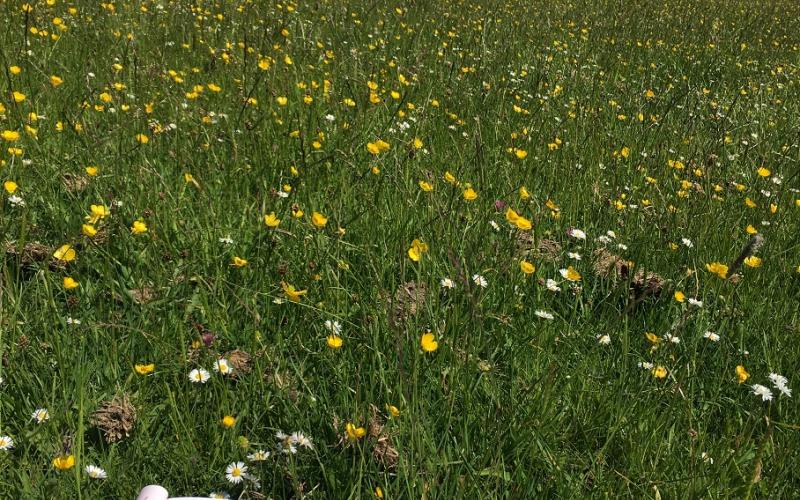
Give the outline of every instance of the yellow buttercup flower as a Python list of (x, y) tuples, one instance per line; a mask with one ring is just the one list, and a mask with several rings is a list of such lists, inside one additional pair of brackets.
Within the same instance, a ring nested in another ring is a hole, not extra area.
[(566, 269), (560, 269), (560, 273), (562, 277), (569, 281), (576, 282), (582, 279), (581, 275), (571, 266)]
[(710, 272), (715, 274), (722, 279), (726, 279), (728, 271), (728, 266), (724, 264), (717, 262), (714, 262), (706, 264), (706, 269)]
[(18, 188), (18, 186), (16, 182), (9, 180), (8, 180), (4, 182), (3, 186), (6, 192), (10, 194), (13, 194)]
[(348, 422), (346, 425), (346, 431), (348, 438), (354, 441), (363, 438), (366, 434), (365, 428), (361, 427), (357, 427), (353, 424)]
[(245, 259), (241, 258), (237, 256), (232, 257), (231, 265), (234, 267), (240, 268), (241, 267), (247, 266), (249, 262)]
[(430, 332), (426, 332), (421, 336), (420, 345), (424, 352), (430, 353), (436, 351), (438, 348), (438, 342), (435, 338), (434, 334)]
[(366, 147), (369, 152), (374, 155), (377, 155), (390, 149), (390, 144), (382, 140), (378, 139), (377, 141), (368, 143)]
[(306, 294), (308, 290), (297, 290), (294, 286), (282, 281), (281, 286), (287, 299), (293, 302), (300, 302), (302, 296)]
[(97, 230), (93, 225), (89, 224), (83, 224), (82, 227), (82, 234), (83, 234), (88, 237), (93, 237), (97, 234)]
[(71, 454), (69, 455), (65, 455), (54, 458), (52, 463), (57, 470), (62, 471), (70, 469), (75, 465), (75, 456)]
[(63, 79), (60, 77), (56, 75), (52, 75), (51, 77), (50, 75), (50, 82), (53, 87), (57, 87), (63, 84)]
[(749, 267), (754, 268), (760, 267), (762, 264), (762, 259), (756, 256), (750, 256), (744, 259), (744, 264)]
[(146, 233), (149, 230), (145, 222), (141, 220), (138, 220), (133, 222), (131, 229), (131, 234), (138, 235)]
[(750, 375), (747, 371), (743, 365), (737, 365), (735, 369), (735, 370), (737, 377), (738, 383), (741, 384), (745, 382), (750, 376)]
[(519, 265), (521, 270), (524, 274), (529, 275), (535, 272), (535, 266), (531, 263), (526, 260), (521, 260)]
[(478, 198), (478, 194), (477, 193), (472, 187), (468, 188), (463, 192), (463, 196), (466, 201), (472, 201)]
[(91, 215), (86, 217), (87, 221), (91, 224), (95, 224), (99, 221), (110, 215), (110, 212), (108, 208), (102, 205), (91, 205), (90, 207)]
[(314, 211), (311, 219), (313, 226), (320, 229), (325, 227), (328, 221), (327, 217), (322, 214), (318, 212)]
[(0, 132), (0, 137), (6, 141), (10, 142), (14, 142), (20, 139), (20, 133), (16, 131), (8, 130), (4, 130), (1, 134)]
[(234, 426), (236, 422), (236, 418), (230, 415), (225, 415), (221, 420), (221, 425), (226, 428), (230, 428)]
[(71, 290), (79, 287), (80, 285), (78, 282), (71, 277), (64, 277), (63, 280), (63, 285), (66, 290)]
[(681, 291), (680, 292), (679, 290), (674, 292), (674, 298), (677, 302), (681, 303), (685, 302), (686, 298), (685, 294)]
[(662, 379), (666, 377), (667, 375), (667, 369), (663, 366), (660, 365), (653, 368), (652, 373), (655, 378)]
[(277, 228), (281, 221), (276, 216), (274, 212), (269, 213), (271, 214), (265, 215), (264, 215), (263, 219), (266, 226), (270, 228)]
[(153, 372), (155, 368), (155, 364), (151, 363), (149, 364), (136, 364), (134, 367), (135, 371), (140, 375), (147, 375)]
[(419, 262), (421, 259), (423, 254), (428, 252), (429, 248), (427, 244), (422, 241), (418, 239), (414, 239), (407, 253), (410, 259), (415, 262)]
[(343, 343), (343, 339), (337, 335), (334, 334), (327, 336), (326, 341), (328, 347), (332, 349), (338, 349), (342, 347)]
[(432, 184), (426, 181), (422, 180), (420, 180), (418, 184), (421, 190), (425, 192), (431, 192), (435, 189), (434, 188)]
[(76, 251), (69, 244), (65, 244), (60, 247), (54, 252), (53, 256), (58, 260), (65, 262), (70, 262), (76, 259)]

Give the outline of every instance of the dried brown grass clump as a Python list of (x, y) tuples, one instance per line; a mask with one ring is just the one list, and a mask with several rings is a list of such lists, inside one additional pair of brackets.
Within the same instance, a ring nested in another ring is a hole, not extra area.
[(234, 378), (237, 374), (246, 375), (252, 370), (251, 363), (252, 365), (252, 356), (246, 352), (239, 349), (236, 349), (231, 351), (226, 352), (223, 357), (228, 360), (234, 369), (233, 374)]
[(156, 294), (154, 289), (151, 287), (144, 287), (140, 288), (128, 290), (128, 293), (135, 303), (142, 305), (148, 303), (154, 299)]
[(625, 278), (628, 273), (628, 262), (604, 248), (599, 248), (593, 252), (593, 270), (594, 274), (603, 279), (614, 278)]
[(373, 458), (386, 469), (390, 470), (395, 468), (398, 462), (399, 457), (399, 453), (392, 443), (391, 436), (384, 434), (377, 438), (376, 442), (373, 448)]
[(553, 239), (543, 239), (539, 241), (538, 246), (532, 233), (525, 231), (518, 231), (515, 236), (515, 248), (518, 255), (523, 256), (533, 256), (540, 259), (550, 261), (555, 261), (559, 259), (562, 251), (562, 245)]
[(107, 443), (111, 443), (119, 441), (125, 437), (129, 436), (135, 425), (137, 416), (135, 407), (131, 404), (127, 393), (120, 396), (115, 396), (112, 400), (104, 402), (100, 406), (93, 414), (90, 420), (91, 424), (101, 430)]
[(69, 173), (65, 173), (62, 177), (62, 182), (68, 192), (73, 193), (78, 193), (84, 190), (88, 186), (89, 182), (88, 178), (82, 176), (76, 175)]
[(532, 253), (535, 248), (535, 241), (534, 237), (530, 232), (526, 231), (518, 231), (515, 236), (515, 246), (517, 254), (521, 256), (527, 256)]
[(662, 292), (665, 282), (664, 278), (656, 273), (650, 272), (645, 272), (643, 269), (639, 269), (634, 276), (631, 282), (631, 286), (632, 290), (637, 297), (653, 296), (658, 295)]
[(542, 239), (539, 243), (537, 249), (538, 256), (543, 260), (554, 261), (559, 260), (562, 250), (561, 244), (554, 240), (548, 239)]
[(370, 405), (371, 415), (368, 426), (368, 436), (376, 440), (372, 451), (373, 459), (387, 470), (392, 469), (396, 466), (399, 458), (399, 453), (393, 445), (391, 437), (385, 430), (384, 425), (384, 421), (375, 405)]
[(412, 281), (404, 283), (398, 287), (390, 301), (390, 311), (389, 318), (391, 326), (399, 326), (418, 314), (422, 309), (427, 296), (427, 285)]
[[(592, 268), (595, 275), (603, 279), (627, 279), (631, 271), (628, 261), (616, 255), (604, 248), (599, 248), (593, 252), (593, 261)], [(653, 272), (647, 272), (642, 269), (638, 269), (631, 279), (630, 286), (632, 296), (639, 301), (649, 296), (657, 296), (662, 292), (665, 282), (664, 278), (658, 274)]]
[(13, 242), (6, 242), (5, 247), (5, 253), (10, 256), (18, 257), (23, 265), (30, 265), (37, 262), (42, 262), (48, 259), (54, 250), (50, 247), (37, 242), (32, 242), (26, 243), (22, 249), (19, 249), (17, 244)]

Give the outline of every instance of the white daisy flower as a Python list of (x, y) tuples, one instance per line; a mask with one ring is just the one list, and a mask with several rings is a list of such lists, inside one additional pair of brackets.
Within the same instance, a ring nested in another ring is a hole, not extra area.
[(611, 337), (607, 334), (603, 334), (605, 335), (600, 335), (596, 337), (599, 344), (604, 345), (609, 345), (611, 342)]
[(246, 465), (242, 462), (233, 462), (227, 466), (226, 471), (226, 478), (230, 483), (234, 484), (238, 484), (242, 482), (244, 475), (248, 469)]
[(582, 257), (579, 253), (575, 252), (568, 252), (568, 257), (572, 259), (580, 261), (582, 258)]
[(188, 376), (190, 380), (195, 383), (206, 383), (210, 377), (210, 374), (204, 369), (200, 368), (191, 370)]
[(340, 334), (342, 330), (342, 326), (341, 325), (338, 321), (332, 320), (326, 320), (324, 323), (324, 327), (329, 331), (334, 334), (339, 335)]
[(690, 239), (686, 238), (682, 238), (681, 240), (682, 244), (688, 248), (693, 248), (694, 246), (693, 242)]
[(39, 408), (34, 411), (31, 418), (39, 424), (46, 422), (50, 417), (48, 410), (44, 408)]
[(17, 195), (10, 195), (8, 199), (9, 203), (14, 206), (18, 206), (23, 207), (26, 205), (25, 201), (20, 197)]
[(610, 243), (611, 239), (608, 236), (602, 235), (598, 237), (595, 240), (602, 244), (606, 244)]
[(680, 338), (671, 334), (667, 333), (662, 337), (666, 340), (674, 344), (678, 344), (681, 342)]
[(759, 384), (755, 384), (751, 386), (753, 390), (753, 394), (762, 398), (762, 401), (769, 401), (773, 399), (773, 395), (769, 388)]
[(583, 231), (579, 229), (573, 228), (569, 228), (567, 231), (567, 235), (573, 238), (580, 240), (585, 240), (586, 238), (586, 233)]
[(440, 285), (442, 288), (449, 289), (454, 289), (455, 287), (455, 283), (449, 278), (445, 277), (440, 280)]
[(313, 449), (313, 445), (310, 439), (305, 436), (302, 432), (293, 432), (290, 438), (293, 443), (308, 449)]
[(703, 307), (703, 302), (699, 300), (693, 298), (689, 298), (688, 301), (689, 304), (696, 307), (701, 308)]
[(214, 364), (214, 370), (223, 375), (229, 375), (233, 373), (233, 368), (228, 360), (224, 358), (219, 358)]
[(105, 470), (95, 465), (91, 464), (85, 467), (85, 470), (88, 476), (93, 479), (107, 479), (107, 474)]
[(492, 219), (489, 223), (495, 231), (499, 231), (500, 230), (500, 226), (494, 221)]
[(554, 319), (554, 315), (546, 311), (540, 310), (534, 311), (536, 316), (543, 319), (552, 320)]
[(547, 279), (545, 284), (547, 289), (552, 292), (559, 292), (562, 290), (561, 289), (556, 281), (552, 279)]
[(719, 335), (715, 333), (710, 331), (706, 331), (703, 335), (703, 337), (713, 342), (717, 342), (721, 339)]
[(485, 288), (488, 286), (488, 281), (482, 275), (478, 274), (474, 274), (472, 277), (472, 281), (478, 286)]
[(638, 365), (641, 368), (647, 370), (651, 370), (654, 368), (654, 364), (650, 362), (639, 362)]
[(219, 238), (219, 242), (226, 245), (231, 245), (235, 242), (233, 240), (230, 236), (224, 236), (226, 237), (221, 237)]
[(775, 388), (788, 397), (791, 397), (791, 389), (788, 388), (788, 379), (785, 377), (776, 373), (771, 373), (769, 376), (770, 381), (772, 382)]
[(79, 325), (81, 324), (81, 320), (72, 318), (73, 317), (69, 317), (66, 319), (66, 323), (69, 325)]
[(12, 438), (8, 436), (4, 435), (0, 436), (0, 450), (7, 451), (13, 448), (14, 446), (14, 442)]
[(252, 462), (265, 461), (270, 456), (270, 452), (262, 450), (259, 450), (255, 452), (247, 455), (247, 459)]

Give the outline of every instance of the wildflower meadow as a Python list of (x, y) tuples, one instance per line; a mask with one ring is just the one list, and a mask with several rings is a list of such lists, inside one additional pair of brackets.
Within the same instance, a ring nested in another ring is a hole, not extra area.
[(161, 484), (176, 496), (254, 499), (303, 498), (792, 498), (800, 495), (800, 416), (797, 399), (800, 338), (800, 2), (777, 0), (550, 1), (482, 0), (398, 1), (184, 0), (0, 0), (0, 498), (134, 499), (144, 485)]

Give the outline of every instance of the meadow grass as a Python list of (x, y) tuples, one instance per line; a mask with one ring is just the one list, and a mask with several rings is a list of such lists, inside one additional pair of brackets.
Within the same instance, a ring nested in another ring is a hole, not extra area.
[[(132, 498), (146, 483), (164, 484), (174, 495), (226, 492), (233, 498), (793, 497), (799, 489), (800, 420), (792, 390), (800, 356), (800, 175), (798, 137), (800, 126), (800, 4), (773, 0), (479, 2), (273, 1), (17, 2), (1, 1), (0, 156), (0, 449), (0, 496), (10, 498)], [(750, 241), (757, 243), (737, 270), (732, 264)], [(103, 468), (105, 479), (92, 479), (88, 465)]]

